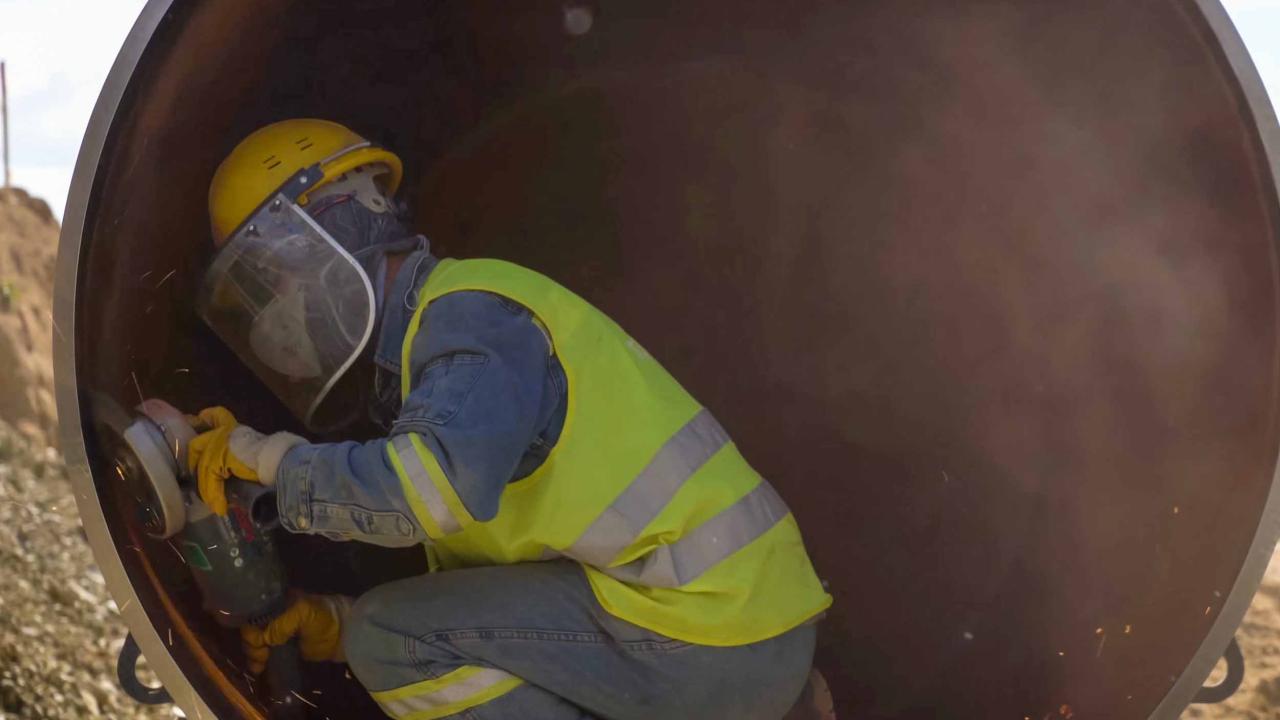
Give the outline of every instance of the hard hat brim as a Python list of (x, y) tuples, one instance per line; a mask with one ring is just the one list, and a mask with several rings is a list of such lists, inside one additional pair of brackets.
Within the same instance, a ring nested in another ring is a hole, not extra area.
[(299, 198), (299, 205), (305, 206), (311, 193), (356, 168), (369, 165), (384, 165), (389, 169), (383, 189), (386, 195), (391, 196), (398, 192), (403, 176), (403, 167), (400, 158), (386, 149), (369, 144), (340, 154), (320, 165), (324, 178)]

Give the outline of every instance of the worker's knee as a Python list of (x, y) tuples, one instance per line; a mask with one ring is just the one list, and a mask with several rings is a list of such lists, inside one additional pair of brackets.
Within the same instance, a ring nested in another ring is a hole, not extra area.
[(407, 683), (397, 683), (396, 667), (405, 663), (405, 639), (397, 633), (385, 621), (387, 610), (376, 589), (359, 598), (344, 621), (342, 642), (346, 659), (353, 673), (369, 690), (390, 689)]
[(374, 691), (392, 689), (415, 683), (429, 676), (434, 666), (455, 663), (458, 659), (443, 639), (433, 639), (436, 629), (427, 623), (433, 614), (432, 596), (416, 583), (400, 581), (375, 588), (361, 596), (353, 605), (343, 625), (343, 646), (346, 659), (352, 671), (365, 687)]

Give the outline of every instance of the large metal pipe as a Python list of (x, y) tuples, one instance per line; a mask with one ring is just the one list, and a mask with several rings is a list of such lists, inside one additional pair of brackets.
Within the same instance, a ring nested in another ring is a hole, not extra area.
[[(299, 0), (150, 2), (127, 40), (100, 99), (78, 161), (61, 241), (55, 322), (62, 446), (72, 464), (81, 514), (110, 588), (149, 660), (189, 716), (254, 717), (263, 711), (238, 671), (236, 642), (203, 617), (175, 552), (140, 534), (98, 453), (87, 393), (163, 396), (190, 408), (225, 401), (262, 429), (291, 427), (283, 412), (195, 320), (189, 302), (207, 253), (206, 188), (215, 165), (238, 139), (265, 122), (300, 114), (336, 118), (396, 149), (407, 159), (408, 197), (439, 254), (507, 257), (554, 276), (616, 317), (724, 421), (747, 455), (789, 500), (837, 603), (823, 626), (819, 660), (845, 717), (1040, 717), (1173, 718), (1189, 703), (1240, 622), (1275, 543), (1278, 381), (1276, 118), (1240, 41), (1217, 0), (1082, 0), (1070, 3), (656, 0), (308, 3)], [(296, 582), (349, 592), (414, 567), (410, 561), (297, 540), (292, 552), (323, 558), (326, 572)], [(330, 717), (370, 712), (357, 687), (338, 676), (314, 675)], [(360, 579), (323, 586), (358, 565)]]

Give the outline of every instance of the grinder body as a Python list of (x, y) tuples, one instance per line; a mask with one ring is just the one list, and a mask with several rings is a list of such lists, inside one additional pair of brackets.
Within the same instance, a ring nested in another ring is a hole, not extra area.
[[(150, 398), (139, 405), (132, 417), (111, 403), (98, 419), (98, 429), (107, 431), (118, 473), (137, 502), (137, 517), (146, 533), (157, 540), (176, 540), (201, 594), (203, 607), (221, 626), (234, 630), (248, 624), (264, 626), (288, 607), (286, 574), (273, 534), (280, 525), (273, 488), (231, 477), (226, 484), (228, 511), (225, 517), (215, 514), (201, 498), (187, 468), (188, 446), (197, 434), (185, 415), (164, 401)], [(272, 649), (267, 668), (270, 713), (273, 718), (302, 717), (305, 713), (297, 690), (301, 688), (300, 658), (296, 641)]]
[(200, 590), (204, 608), (224, 627), (237, 628), (246, 624), (262, 624), (286, 609), (286, 584), (283, 569), (272, 533), (277, 526), (274, 491), (257, 484), (232, 479), (227, 482), (228, 512), (226, 517), (217, 516), (192, 490), (184, 490), (187, 511), (185, 525), (178, 535), (181, 550)]

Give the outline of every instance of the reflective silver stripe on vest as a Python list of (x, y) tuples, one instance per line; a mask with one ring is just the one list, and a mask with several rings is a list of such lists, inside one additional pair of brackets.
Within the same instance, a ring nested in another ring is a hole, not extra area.
[(636, 541), (644, 529), (671, 501), (685, 482), (730, 441), (726, 433), (706, 408), (702, 410), (666, 442), (650, 462), (614, 501), (563, 554), (598, 569), (619, 580), (652, 587), (678, 587), (692, 582), (712, 567), (748, 545), (773, 527), (790, 512), (769, 482), (763, 480), (748, 494), (672, 544), (658, 547), (642, 558), (615, 568), (608, 565)]
[(616, 568), (598, 568), (604, 573), (617, 579), (646, 586), (672, 588), (688, 584), (734, 553), (742, 549), (773, 527), (789, 513), (787, 506), (768, 482), (762, 479), (758, 486), (745, 496), (671, 545), (660, 546), (641, 558)]
[(606, 567), (639, 536), (640, 532), (656, 517), (675, 495), (681, 486), (729, 441), (728, 435), (707, 409), (702, 409), (664, 444), (645, 467), (613, 502), (563, 554), (598, 568)]
[(464, 679), (432, 692), (400, 699), (379, 702), (385, 711), (394, 718), (402, 718), (418, 712), (435, 710), (446, 706), (465, 702), (501, 683), (516, 679), (513, 675), (497, 669), (486, 668)]
[(398, 435), (392, 439), (391, 444), (406, 473), (432, 517), (445, 535), (450, 535), (461, 531), (462, 527), (446, 504), (440, 491), (432, 480), (420, 457), (416, 448), (408, 435)]

